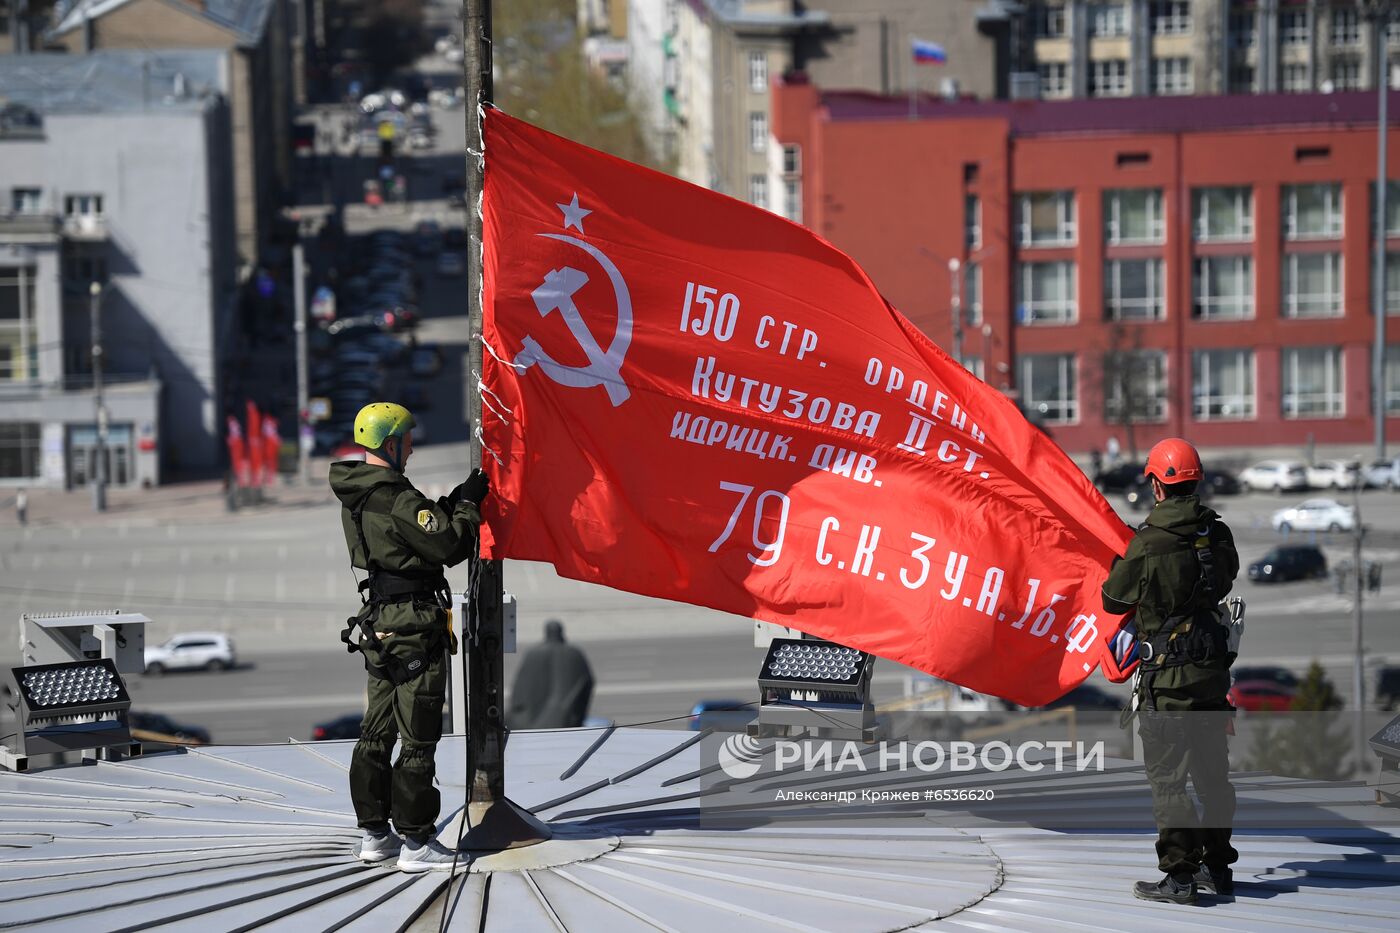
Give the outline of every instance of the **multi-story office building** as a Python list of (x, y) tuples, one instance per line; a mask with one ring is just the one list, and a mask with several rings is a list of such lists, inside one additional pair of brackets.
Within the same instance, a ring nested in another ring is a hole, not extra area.
[(189, 49), (219, 49), (228, 52), (227, 102), (232, 126), (231, 143), (239, 255), (245, 274), (255, 265), (292, 183), (291, 131), (293, 84), (288, 0), (96, 0), (90, 3), (68, 0), (57, 7), (57, 20), (47, 37), (48, 41), (75, 54), (100, 49), (166, 50)]
[[(1365, 444), (1372, 436), (1372, 243), (1376, 138), (1374, 93), (1289, 94), (1141, 101), (965, 102), (932, 105), (911, 121), (904, 100), (822, 91), (807, 83), (788, 82), (775, 93), (775, 132), (797, 174), (805, 223), (857, 259), (894, 304), (950, 353), (960, 328), (965, 365), (1014, 397), (1070, 451), (1092, 450), (1132, 429), (1140, 450), (1159, 435), (1182, 434), (1208, 446), (1302, 445), (1306, 442)], [(1400, 182), (1389, 181), (1385, 305), (1394, 322), (1387, 338), (1386, 410), (1400, 415)], [(958, 329), (950, 313), (956, 287), (964, 314)]]
[[(799, 216), (797, 203), (785, 197), (793, 167), (785, 164), (770, 132), (773, 81), (792, 70), (804, 70), (825, 87), (927, 96), (1005, 96), (1010, 70), (1012, 8), (1000, 0), (953, 0), (916, 4), (865, 0), (629, 0), (630, 79), (658, 142), (659, 155), (674, 157), (681, 177), (792, 217)], [(917, 38), (940, 43), (948, 53), (945, 65), (920, 67), (913, 64), (912, 41)]]
[(1045, 99), (1206, 94), (1341, 91), (1375, 87), (1377, 55), (1383, 49), (1391, 63), (1400, 58), (1400, 20), (1383, 30), (1379, 42), (1354, 0), (1037, 0), (1026, 5), (1025, 19), (1018, 24), (1015, 68), (1038, 75), (1039, 95)]
[(158, 484), (164, 471), (209, 471), (222, 458), (222, 348), (229, 348), (237, 290), (229, 115), (221, 90), (228, 71), (228, 54), (218, 49), (162, 53), (107, 51), (82, 56), (48, 53), (0, 57), (0, 226), (0, 484), (70, 487), (87, 484), (95, 474), (97, 430), (92, 359), (94, 329), (101, 340), (107, 417), (107, 476), (115, 485)]

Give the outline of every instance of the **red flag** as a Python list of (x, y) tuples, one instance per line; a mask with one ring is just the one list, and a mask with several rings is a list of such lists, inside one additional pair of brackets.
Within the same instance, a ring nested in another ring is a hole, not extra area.
[(1025, 704), (1045, 703), (1084, 679), (1103, 658), (1121, 620), (1102, 612), (1099, 587), (1132, 534), (1064, 452), (1023, 418), (1012, 402), (968, 373), (888, 304), (856, 263), (808, 230), (762, 210), (569, 142), (493, 110), (486, 118), (484, 435), (493, 486), (483, 543), (488, 555), (550, 562), (565, 576), (777, 622)]
[(241, 487), (246, 487), (249, 483), (247, 450), (241, 425), (235, 415), (229, 414), (226, 419), (226, 440), (231, 469), (236, 484)]
[(269, 486), (274, 482), (278, 474), (280, 465), (280, 437), (277, 419), (269, 413), (263, 415), (262, 420), (263, 441), (262, 446), (263, 466), (265, 481)]
[(262, 436), (261, 417), (260, 413), (253, 401), (249, 400), (245, 402), (248, 445), (249, 485), (255, 488), (261, 487), (263, 483), (263, 463), (264, 459), (261, 453), (261, 440)]

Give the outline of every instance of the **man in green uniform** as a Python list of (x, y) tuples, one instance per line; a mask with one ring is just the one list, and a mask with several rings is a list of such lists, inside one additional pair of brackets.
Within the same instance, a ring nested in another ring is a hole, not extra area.
[[(1120, 559), (1116, 559), (1101, 594), (1105, 610), (1118, 615), (1135, 609), (1141, 661), (1135, 694), (1146, 769), (1152, 790), (1159, 867), (1167, 875), (1159, 882), (1137, 882), (1133, 892), (1138, 899), (1193, 904), (1199, 892), (1225, 895), (1233, 892), (1231, 866), (1238, 856), (1229, 842), (1236, 798), (1228, 776), (1227, 731), (1231, 708), (1225, 696), (1230, 686), (1228, 630), (1215, 613), (1216, 606), (1228, 594), (1240, 565), (1230, 530), (1195, 494), (1203, 473), (1197, 450), (1184, 440), (1170, 437), (1153, 447), (1143, 474), (1150, 477), (1156, 505)], [(1199, 815), (1186, 791), (1188, 777), (1204, 810)]]
[[(450, 626), (444, 570), (476, 554), (479, 506), (490, 488), (486, 475), (477, 469), (447, 496), (434, 502), (418, 491), (402, 473), (412, 450), (413, 416), (401, 405), (379, 402), (365, 406), (355, 417), (354, 440), (367, 450), (366, 461), (336, 462), (330, 468), (331, 487), (342, 504), (342, 523), (353, 566), (369, 572), (361, 588), (366, 603), (341, 636), (350, 649), (362, 651), (369, 675), (367, 708), (350, 766), (351, 796), (363, 837), (354, 850), (359, 859), (377, 863), (397, 856), (399, 869), (410, 872), (451, 869), (455, 853), (432, 839), (441, 801), (434, 783), (436, 746), (441, 736), (447, 672), (446, 652), (457, 648)], [(402, 747), (391, 768), (390, 755), (397, 737)], [(390, 818), (403, 839), (389, 829)]]

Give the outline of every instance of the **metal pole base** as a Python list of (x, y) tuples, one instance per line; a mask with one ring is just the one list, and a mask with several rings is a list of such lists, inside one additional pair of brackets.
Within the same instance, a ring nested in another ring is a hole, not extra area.
[[(553, 838), (553, 830), (529, 811), (506, 798), (491, 803), (481, 804), (469, 804), (467, 810), (468, 824), (462, 837), (460, 851), (478, 856), (537, 844)], [(457, 838), (463, 814), (460, 810), (439, 836), (439, 840), (448, 845)]]

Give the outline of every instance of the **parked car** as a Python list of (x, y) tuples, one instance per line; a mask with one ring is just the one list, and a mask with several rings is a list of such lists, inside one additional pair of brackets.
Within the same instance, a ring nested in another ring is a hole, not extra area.
[(160, 713), (131, 710), (128, 714), (128, 722), (132, 729), (178, 739), (186, 744), (205, 745), (211, 743), (211, 736), (208, 730), (199, 726), (179, 723)]
[(334, 739), (359, 739), (361, 732), (361, 724), (363, 717), (363, 713), (351, 713), (327, 722), (315, 725), (312, 731), (312, 740), (316, 741)]
[(442, 237), (441, 227), (436, 220), (422, 220), (415, 227), (415, 249), (419, 256), (428, 257), (435, 255), (441, 249)]
[(1094, 485), (1104, 492), (1122, 492), (1127, 490), (1143, 478), (1144, 464), (1123, 463), (1101, 471), (1093, 477)]
[(165, 671), (203, 669), (219, 671), (236, 667), (236, 653), (232, 639), (222, 633), (188, 633), (175, 636), (160, 646), (150, 646), (145, 649), (145, 673), (157, 676)]
[(1306, 471), (1309, 485), (1316, 488), (1349, 489), (1353, 488), (1361, 482), (1361, 465), (1357, 459), (1333, 459), (1320, 461)]
[(1355, 512), (1352, 506), (1344, 506), (1332, 499), (1308, 499), (1295, 506), (1277, 511), (1272, 518), (1272, 526), (1279, 532), (1321, 530), (1334, 532), (1353, 529), (1355, 525)]
[(1326, 558), (1320, 549), (1311, 545), (1284, 545), (1272, 549), (1260, 559), (1249, 565), (1247, 573), (1251, 582), (1285, 582), (1291, 580), (1320, 578), (1325, 579), (1328, 574)]
[(1057, 699), (1045, 705), (1045, 709), (1052, 709), (1072, 707), (1080, 711), (1120, 711), (1124, 705), (1119, 699), (1098, 687), (1088, 684), (1081, 684)]
[(1296, 691), (1271, 681), (1236, 681), (1227, 694), (1227, 700), (1238, 709), (1253, 712), (1285, 711), (1289, 709)]
[(1227, 470), (1221, 468), (1206, 466), (1204, 470), (1204, 477), (1203, 486), (1207, 488), (1211, 495), (1239, 495), (1243, 490), (1243, 485), (1238, 477)]
[(1298, 677), (1291, 671), (1284, 667), (1276, 665), (1255, 665), (1232, 668), (1231, 673), (1232, 682), (1265, 681), (1275, 683), (1287, 689), (1296, 691), (1299, 685)]
[(436, 262), (436, 271), (438, 275), (446, 277), (458, 277), (465, 274), (465, 261), (460, 254), (450, 251), (445, 251), (438, 254)]
[(1363, 470), (1363, 476), (1367, 485), (1371, 487), (1388, 489), (1393, 491), (1400, 488), (1400, 458), (1388, 460), (1372, 460)]
[(1383, 710), (1392, 711), (1400, 707), (1400, 666), (1387, 666), (1381, 668), (1378, 672), (1375, 693), (1376, 702)]
[(1240, 475), (1239, 480), (1251, 489), (1280, 492), (1292, 490), (1303, 490), (1308, 488), (1307, 470), (1304, 464), (1297, 461), (1266, 460), (1246, 468)]
[(753, 702), (729, 699), (713, 699), (698, 701), (692, 709), (689, 721), (690, 729), (697, 731), (710, 728), (720, 731), (741, 732), (757, 715)]

